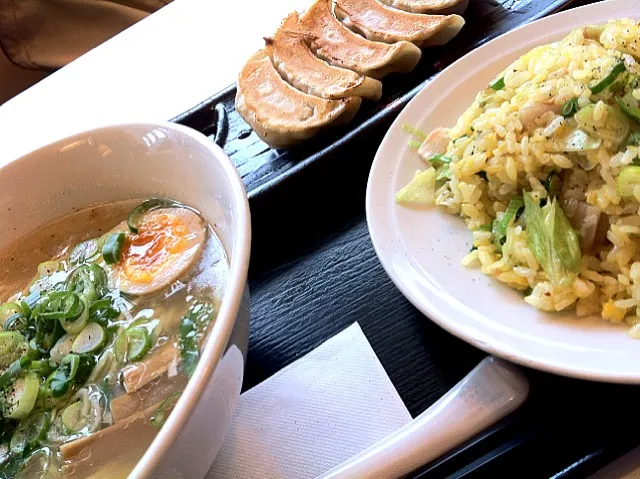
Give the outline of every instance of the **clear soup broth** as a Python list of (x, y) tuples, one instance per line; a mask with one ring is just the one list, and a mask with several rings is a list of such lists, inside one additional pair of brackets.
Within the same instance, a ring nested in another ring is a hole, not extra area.
[(202, 343), (214, 321), (227, 284), (230, 265), (221, 241), (199, 212), (169, 199), (153, 199), (103, 205), (78, 212), (37, 230), (0, 253), (0, 478), (126, 478), (164, 423), (197, 365)]

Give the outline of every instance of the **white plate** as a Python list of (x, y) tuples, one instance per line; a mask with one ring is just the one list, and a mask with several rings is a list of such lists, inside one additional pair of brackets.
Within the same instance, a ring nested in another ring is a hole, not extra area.
[(467, 55), (445, 70), (416, 96), (401, 113), (386, 135), (376, 155), (369, 178), (366, 201), (367, 219), (374, 247), (386, 271), (405, 296), (426, 315), (449, 332), (482, 349), (523, 365), (563, 375), (610, 382), (640, 383), (640, 341), (634, 341), (625, 334), (626, 327), (615, 327), (601, 320), (578, 319), (575, 314), (551, 315), (541, 312), (526, 304), (520, 294), (484, 276), (476, 269), (468, 269), (459, 264), (471, 245), (471, 234), (460, 218), (448, 215), (436, 208), (424, 212), (398, 207), (394, 201), (394, 194), (411, 179), (417, 169), (424, 169), (424, 165), (407, 146), (408, 135), (400, 128), (404, 122), (427, 132), (439, 126), (452, 126), (458, 117), (472, 102), (476, 94), (510, 63), (533, 47), (555, 41), (577, 27), (623, 17), (640, 18), (637, 0), (611, 0), (557, 14), (510, 32)]

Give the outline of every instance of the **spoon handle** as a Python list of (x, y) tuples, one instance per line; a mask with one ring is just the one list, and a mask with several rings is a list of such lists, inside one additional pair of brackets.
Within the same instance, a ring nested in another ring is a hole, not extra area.
[(401, 477), (435, 459), (496, 422), (519, 407), (527, 397), (529, 390), (528, 379), (513, 365), (492, 356), (483, 360), (463, 379), (432, 406), (408, 424), (384, 439), (323, 475), (321, 479), (385, 479)]

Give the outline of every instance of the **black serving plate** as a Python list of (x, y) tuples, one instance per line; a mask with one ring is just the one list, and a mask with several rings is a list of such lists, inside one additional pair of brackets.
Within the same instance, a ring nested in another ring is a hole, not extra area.
[[(412, 416), (422, 413), (467, 373), (486, 355), (447, 333), (419, 313), (392, 284), (379, 263), (369, 239), (363, 208), (368, 172), (379, 143), (396, 115), (432, 76), (464, 54), (500, 34), (560, 9), (593, 1), (509, 0), (471, 0), (464, 31), (447, 47), (426, 51), (416, 72), (384, 80), (385, 95), (381, 103), (365, 105), (353, 123), (291, 150), (272, 150), (262, 143), (233, 109), (234, 87), (227, 89), (173, 120), (201, 131), (222, 146), (235, 163), (248, 189), (252, 212), (253, 242), (250, 281), (252, 296), (252, 325), (244, 390), (249, 389), (308, 352), (354, 322), (358, 322)], [(521, 409), (477, 437), (411, 475), (426, 479), (446, 477), (483, 478), (582, 478), (639, 445), (640, 416), (632, 412), (640, 397), (640, 388), (583, 382), (525, 369), (531, 384), (531, 396)]]

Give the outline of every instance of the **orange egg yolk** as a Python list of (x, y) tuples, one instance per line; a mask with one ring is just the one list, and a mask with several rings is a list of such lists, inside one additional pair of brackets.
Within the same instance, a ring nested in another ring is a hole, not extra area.
[(175, 214), (163, 213), (152, 216), (148, 221), (143, 221), (138, 228), (138, 233), (129, 235), (124, 244), (122, 266), (124, 274), (130, 281), (138, 283), (150, 283), (171, 257), (173, 255), (178, 254), (186, 249), (188, 230), (181, 218)]

